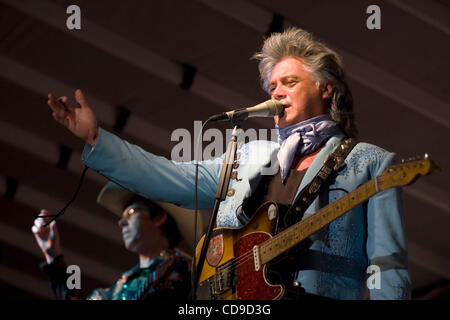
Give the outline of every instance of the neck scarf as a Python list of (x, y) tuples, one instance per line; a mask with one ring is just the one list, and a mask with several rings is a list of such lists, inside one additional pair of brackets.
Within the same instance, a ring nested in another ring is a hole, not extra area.
[(326, 140), (340, 131), (336, 122), (331, 119), (329, 115), (320, 115), (318, 116), (284, 128), (276, 127), (278, 134), (278, 141), (281, 146), (277, 156), (280, 166), (280, 171), (283, 183), (285, 182), (295, 156), (296, 155), (300, 157), (310, 154), (317, 150)]

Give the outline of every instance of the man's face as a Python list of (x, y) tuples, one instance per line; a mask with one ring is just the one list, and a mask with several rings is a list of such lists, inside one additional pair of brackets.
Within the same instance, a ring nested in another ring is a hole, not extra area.
[(118, 223), (122, 230), (122, 235), (125, 247), (132, 252), (141, 253), (143, 249), (154, 243), (153, 239), (158, 232), (158, 225), (150, 218), (150, 214), (147, 207), (141, 202), (135, 202), (129, 206), (124, 210), (121, 218)]
[(311, 74), (304, 69), (302, 61), (298, 58), (288, 57), (276, 64), (271, 75), (269, 87), (272, 99), (280, 101), (283, 105), (285, 109), (283, 115), (274, 117), (275, 124), (280, 127), (286, 127), (322, 114), (327, 114), (326, 99), (329, 98), (329, 92), (323, 92), (317, 85)]

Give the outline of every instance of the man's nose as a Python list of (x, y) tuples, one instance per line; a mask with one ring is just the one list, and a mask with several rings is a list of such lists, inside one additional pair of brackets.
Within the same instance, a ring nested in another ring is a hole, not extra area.
[(279, 85), (281, 86), (277, 86), (272, 92), (272, 99), (277, 100), (281, 100), (285, 98), (286, 96), (285, 89), (284, 91), (283, 86)]
[(122, 217), (118, 222), (119, 227), (123, 227), (123, 226), (127, 225), (127, 219), (124, 217)]

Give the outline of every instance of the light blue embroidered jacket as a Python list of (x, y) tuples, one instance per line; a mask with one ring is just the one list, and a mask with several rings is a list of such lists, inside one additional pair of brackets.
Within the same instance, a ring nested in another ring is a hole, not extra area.
[[(308, 267), (298, 272), (297, 279), (308, 293), (339, 299), (409, 299), (411, 291), (407, 262), (407, 250), (404, 229), (404, 218), (401, 188), (394, 188), (379, 193), (336, 220), (329, 225), (310, 237), (312, 244), (304, 258)], [(84, 163), (113, 181), (136, 193), (156, 200), (175, 203), (183, 207), (192, 209), (194, 205), (194, 189), (195, 167), (193, 162), (176, 162), (148, 153), (141, 148), (131, 144), (100, 128), (98, 142), (93, 150), (86, 144), (82, 157)], [(279, 148), (277, 143), (261, 140), (247, 143), (238, 150), (237, 178), (230, 181), (229, 189), (235, 190), (233, 196), (228, 196), (220, 205), (217, 220), (217, 227), (242, 227), (237, 217), (241, 210), (242, 201), (251, 195), (257, 185), (262, 174), (273, 174), (277, 172), (276, 154)], [(346, 165), (329, 189), (328, 194), (319, 196), (306, 212), (304, 218), (313, 213), (323, 206), (336, 200), (365, 182), (381, 174), (385, 168), (394, 163), (395, 155), (373, 145), (365, 143), (358, 143), (346, 159)], [(223, 156), (216, 159), (199, 162), (198, 202), (200, 210), (213, 207)], [(316, 157), (303, 178), (297, 194), (310, 182), (322, 165), (324, 158), (338, 146), (343, 136), (337, 135), (329, 139)], [(371, 274), (379, 269), (380, 273)]]

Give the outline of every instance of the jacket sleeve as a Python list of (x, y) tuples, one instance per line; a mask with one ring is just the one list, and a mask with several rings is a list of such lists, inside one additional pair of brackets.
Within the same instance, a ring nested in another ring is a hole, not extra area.
[[(98, 142), (93, 149), (87, 144), (83, 150), (82, 159), (87, 166), (97, 171), (112, 181), (131, 191), (146, 197), (159, 201), (175, 203), (185, 208), (192, 209), (194, 205), (195, 162), (176, 162), (150, 153), (135, 145), (131, 144), (100, 128)], [(206, 209), (212, 207), (220, 174), (223, 158), (221, 157), (216, 159), (199, 162), (198, 181), (198, 197), (199, 209)]]
[[(367, 221), (367, 238), (366, 247), (369, 263), (367, 285), (369, 289), (370, 299), (410, 299), (411, 295), (411, 284), (408, 269), (408, 259), (405, 235), (403, 202), (402, 197), (402, 188), (396, 187), (381, 192), (370, 198), (368, 202)], [(385, 168), (395, 163), (395, 155), (392, 153), (387, 153), (385, 157), (381, 159), (371, 168), (372, 174), (372, 178), (381, 175)]]
[(44, 262), (40, 264), (40, 267), (49, 282), (57, 300), (69, 300), (80, 299), (82, 294), (80, 290), (74, 289), (67, 289), (66, 283), (68, 278), (68, 274), (66, 272), (66, 265), (64, 261), (63, 255), (59, 255), (61, 256), (56, 257), (52, 263), (48, 264)]

